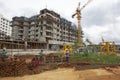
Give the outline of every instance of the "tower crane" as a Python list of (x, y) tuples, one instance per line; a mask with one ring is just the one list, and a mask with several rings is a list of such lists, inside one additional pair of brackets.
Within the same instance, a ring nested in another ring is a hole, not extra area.
[(81, 10), (82, 10), (93, 0), (87, 0), (89, 1), (80, 8), (80, 3), (79, 1), (77, 9), (75, 13), (75, 14), (72, 15), (72, 18), (74, 18), (74, 16), (77, 16), (78, 24), (78, 34), (77, 38), (78, 36), (77, 43), (77, 47), (79, 48), (83, 46), (82, 34), (81, 21)]

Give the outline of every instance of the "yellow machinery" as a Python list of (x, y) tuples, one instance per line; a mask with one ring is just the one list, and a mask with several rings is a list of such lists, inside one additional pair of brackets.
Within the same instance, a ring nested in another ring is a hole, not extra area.
[(116, 49), (115, 42), (101, 42), (100, 45), (100, 52), (106, 52), (108, 54), (112, 53), (116, 54)]
[(78, 48), (84, 47), (83, 46), (82, 34), (81, 21), (81, 10), (83, 10), (86, 6), (87, 4), (88, 6), (88, 2), (89, 3), (93, 0), (88, 0), (88, 1), (85, 5), (80, 8), (80, 3), (79, 1), (78, 7), (75, 13), (75, 14), (72, 15), (72, 17), (73, 19), (75, 15), (77, 15), (78, 25), (78, 37), (77, 41), (78, 45), (77, 43)]
[(69, 53), (70, 52), (71, 55), (73, 50), (72, 48), (72, 45), (70, 44), (64, 44), (63, 47), (64, 55), (68, 49)]

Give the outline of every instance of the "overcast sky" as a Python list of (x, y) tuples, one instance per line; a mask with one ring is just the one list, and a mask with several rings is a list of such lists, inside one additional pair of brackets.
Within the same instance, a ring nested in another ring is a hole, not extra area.
[[(81, 11), (82, 15), (82, 28), (84, 32), (84, 38), (88, 38), (89, 39), (94, 43), (98, 43), (101, 41), (101, 37), (103, 37), (105, 41), (115, 41), (116, 43), (120, 43), (120, 9), (120, 0), (94, 0), (90, 3)], [(25, 16), (29, 17), (36, 14), (39, 14), (39, 11), (42, 9), (47, 8), (54, 11), (58, 13), (63, 17), (77, 24), (77, 22), (76, 18), (72, 19), (71, 16), (75, 11), (78, 5), (78, 2), (81, 2), (81, 7), (88, 1), (86, 0), (0, 0), (0, 15), (1, 13), (4, 17), (9, 19), (10, 20), (15, 16)]]

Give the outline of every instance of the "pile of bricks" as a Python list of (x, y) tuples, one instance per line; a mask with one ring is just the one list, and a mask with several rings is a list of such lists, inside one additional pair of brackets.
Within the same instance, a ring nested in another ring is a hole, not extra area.
[(3, 77), (16, 76), (23, 76), (21, 75), (26, 74), (27, 66), (25, 62), (26, 61), (9, 61), (5, 62), (1, 62), (0, 65), (0, 76)]

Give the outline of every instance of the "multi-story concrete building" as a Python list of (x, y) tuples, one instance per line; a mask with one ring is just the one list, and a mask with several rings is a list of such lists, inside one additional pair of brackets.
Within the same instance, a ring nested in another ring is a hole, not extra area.
[(76, 39), (77, 33), (77, 29), (76, 25), (69, 21), (63, 18), (60, 19), (61, 23), (60, 21), (61, 31), (61, 37), (62, 41), (67, 42), (74, 42)]
[(11, 32), (12, 28), (10, 25), (10, 21), (2, 16), (1, 14), (0, 16), (0, 39), (4, 39), (11, 36)]
[(20, 39), (22, 40), (27, 39), (25, 40), (30, 41), (42, 43), (46, 43), (48, 45), (46, 45), (48, 49), (60, 48), (60, 45), (63, 45), (65, 43), (73, 43), (75, 41), (77, 34), (77, 27), (74, 25), (71, 24), (73, 23), (63, 18), (61, 18), (61, 16), (57, 13), (53, 11), (51, 11), (47, 9), (44, 9), (40, 11), (40, 14), (36, 15), (33, 16), (29, 18), (23, 17), (14, 17), (12, 23), (13, 30), (12, 32), (14, 39)]
[(23, 17), (14, 17), (12, 23), (12, 38), (15, 40), (23, 40), (28, 39), (28, 38), (29, 24), (30, 26), (29, 19), (28, 18), (21, 16)]

